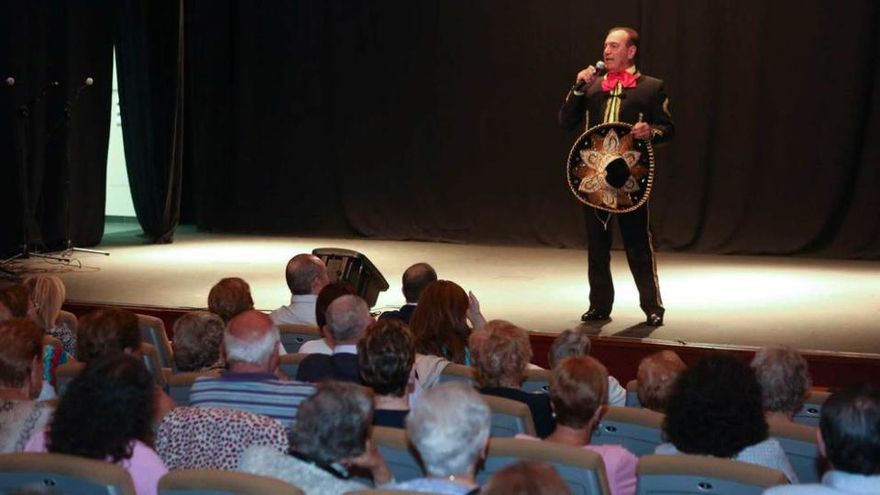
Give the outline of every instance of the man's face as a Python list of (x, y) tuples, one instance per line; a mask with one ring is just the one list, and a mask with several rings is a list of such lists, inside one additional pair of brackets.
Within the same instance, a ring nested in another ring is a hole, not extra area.
[(629, 37), (625, 31), (620, 30), (616, 30), (609, 33), (605, 40), (603, 54), (603, 59), (609, 72), (616, 72), (625, 70), (631, 65), (636, 53), (636, 47), (628, 45)]

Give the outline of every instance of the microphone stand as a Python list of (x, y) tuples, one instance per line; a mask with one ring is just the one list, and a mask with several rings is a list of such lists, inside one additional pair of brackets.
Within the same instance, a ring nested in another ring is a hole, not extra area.
[[(26, 128), (32, 111), (45, 96), (49, 89), (59, 85), (58, 81), (49, 81), (37, 95), (15, 109), (16, 117), (16, 146), (19, 177), (19, 189), (21, 196), (21, 217), (22, 239), (19, 252), (11, 257), (0, 261), (0, 272), (13, 276), (17, 275), (12, 271), (3, 267), (18, 259), (26, 259), (32, 256), (41, 257), (43, 255), (30, 251), (31, 231), (30, 192), (27, 179), (28, 165), (27, 133)], [(10, 77), (6, 82), (9, 87), (15, 86), (15, 79)]]
[(92, 77), (87, 77), (84, 82), (65, 103), (62, 117), (50, 133), (50, 139), (53, 134), (63, 126), (66, 130), (64, 166), (62, 170), (64, 182), (65, 214), (65, 237), (62, 250), (59, 258), (65, 262), (69, 263), (72, 253), (77, 252), (92, 254), (98, 254), (106, 256), (111, 254), (106, 251), (83, 248), (74, 246), (71, 237), (71, 217), (70, 213), (71, 181), (70, 150), (70, 123), (74, 107), (83, 91), (94, 83)]

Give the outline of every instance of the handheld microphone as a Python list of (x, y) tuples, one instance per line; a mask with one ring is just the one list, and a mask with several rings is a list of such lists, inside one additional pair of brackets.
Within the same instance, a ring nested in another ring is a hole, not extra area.
[[(604, 74), (606, 70), (606, 65), (602, 60), (595, 62), (594, 66), (596, 70), (595, 74), (598, 76)], [(572, 90), (579, 92), (583, 92), (587, 84), (586, 81), (580, 80), (575, 85)]]

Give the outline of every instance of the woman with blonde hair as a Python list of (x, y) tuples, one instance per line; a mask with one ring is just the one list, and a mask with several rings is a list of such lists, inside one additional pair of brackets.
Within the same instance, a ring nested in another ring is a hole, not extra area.
[(25, 279), (24, 284), (30, 294), (33, 304), (33, 310), (30, 315), (34, 321), (46, 334), (56, 338), (63, 344), (64, 351), (72, 356), (76, 357), (76, 340), (75, 329), (69, 327), (64, 322), (59, 320), (60, 311), (66, 297), (66, 290), (62, 280), (58, 277), (50, 275), (35, 275)]

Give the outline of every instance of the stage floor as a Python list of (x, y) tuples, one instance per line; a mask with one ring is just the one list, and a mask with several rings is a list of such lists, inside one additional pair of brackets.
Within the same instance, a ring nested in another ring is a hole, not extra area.
[[(250, 283), (257, 308), (272, 309), (288, 302), (289, 294), (283, 277), (286, 261), (294, 254), (320, 247), (337, 247), (356, 250), (366, 255), (389, 281), (390, 289), (380, 295), (375, 310), (401, 305), (400, 274), (410, 264), (422, 261), (432, 264), (441, 278), (452, 280), (478, 295), (485, 317), (507, 319), (531, 331), (554, 333), (580, 325), (579, 316), (587, 308), (586, 252), (582, 250), (344, 239), (204, 234), (182, 227), (171, 245), (143, 245), (131, 226), (108, 232), (100, 248), (112, 255), (76, 254), (83, 267), (53, 264), (31, 259), (17, 264), (20, 272), (54, 272), (64, 279), (70, 301), (203, 308), (210, 288), (221, 277), (240, 276)], [(690, 344), (698, 343), (760, 346), (778, 342), (804, 349), (880, 354), (880, 262), (774, 257), (753, 257), (658, 253), (659, 279), (666, 312), (666, 325), (658, 328), (643, 325), (644, 316), (638, 306), (638, 296), (622, 251), (613, 252), (612, 269), (617, 291), (612, 322), (588, 328), (596, 335), (670, 340)]]

